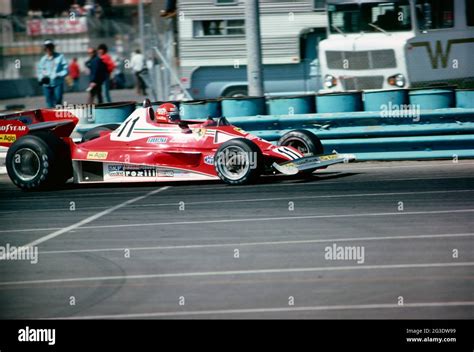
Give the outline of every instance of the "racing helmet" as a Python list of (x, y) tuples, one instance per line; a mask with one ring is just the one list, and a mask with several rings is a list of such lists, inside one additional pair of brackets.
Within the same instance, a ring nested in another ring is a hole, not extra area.
[(177, 106), (171, 103), (164, 103), (158, 107), (156, 113), (155, 112), (156, 121), (159, 122), (177, 123), (181, 120)]

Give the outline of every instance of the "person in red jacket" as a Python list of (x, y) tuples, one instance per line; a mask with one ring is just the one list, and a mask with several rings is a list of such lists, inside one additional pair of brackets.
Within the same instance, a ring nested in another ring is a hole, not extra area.
[(79, 90), (80, 69), (80, 67), (78, 63), (78, 60), (75, 56), (70, 63), (68, 68), (69, 70), (69, 75), (72, 80), (72, 87), (71, 91), (74, 92), (78, 92)]
[(98, 55), (102, 61), (103, 61), (107, 68), (107, 72), (108, 74), (106, 79), (103, 84), (104, 88), (104, 94), (105, 102), (109, 103), (112, 101), (110, 95), (110, 85), (112, 72), (116, 69), (116, 65), (112, 58), (108, 53), (108, 47), (104, 44), (100, 44), (97, 49)]

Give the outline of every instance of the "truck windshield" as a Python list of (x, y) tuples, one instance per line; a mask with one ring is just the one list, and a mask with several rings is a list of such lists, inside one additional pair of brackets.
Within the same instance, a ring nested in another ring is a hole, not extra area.
[(407, 31), (411, 29), (411, 18), (409, 0), (401, 0), (394, 2), (371, 2), (359, 4), (343, 4), (339, 5), (333, 4), (328, 4), (328, 12), (330, 28), (330, 32), (342, 34), (354, 33)]

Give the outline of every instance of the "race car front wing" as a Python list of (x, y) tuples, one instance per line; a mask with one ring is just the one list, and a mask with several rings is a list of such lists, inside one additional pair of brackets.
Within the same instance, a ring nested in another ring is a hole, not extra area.
[(330, 165), (340, 163), (347, 163), (356, 160), (355, 155), (351, 154), (342, 154), (335, 153), (331, 154), (315, 156), (310, 156), (282, 163), (282, 164), (273, 163), (273, 167), (278, 171), (283, 174), (288, 175), (293, 175), (298, 173), (302, 171), (315, 170), (320, 168), (324, 168)]

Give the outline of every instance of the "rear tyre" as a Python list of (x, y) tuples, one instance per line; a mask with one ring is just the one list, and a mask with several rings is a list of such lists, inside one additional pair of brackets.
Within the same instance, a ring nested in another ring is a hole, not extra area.
[(262, 153), (257, 145), (251, 141), (243, 138), (236, 138), (223, 143), (217, 151), (215, 155), (215, 167), (219, 178), (228, 184), (235, 185), (240, 185), (255, 182), (262, 173), (263, 161)]
[(93, 128), (85, 133), (82, 138), (81, 142), (86, 142), (97, 138), (100, 137), (101, 133), (105, 131), (110, 131), (110, 132), (115, 130), (121, 125), (117, 124), (106, 124), (108, 125), (103, 125)]
[(49, 131), (43, 131), (24, 136), (14, 143), (8, 150), (6, 158), (6, 164), (8, 175), (15, 185), (24, 190), (35, 190), (64, 184), (72, 175), (72, 169), (69, 148), (66, 143)]
[(305, 156), (320, 155), (324, 153), (324, 149), (322, 144), (320, 140), (316, 135), (311, 132), (304, 130), (295, 130), (287, 133), (282, 136), (278, 142), (278, 145), (281, 146), (293, 147), (299, 151)]

